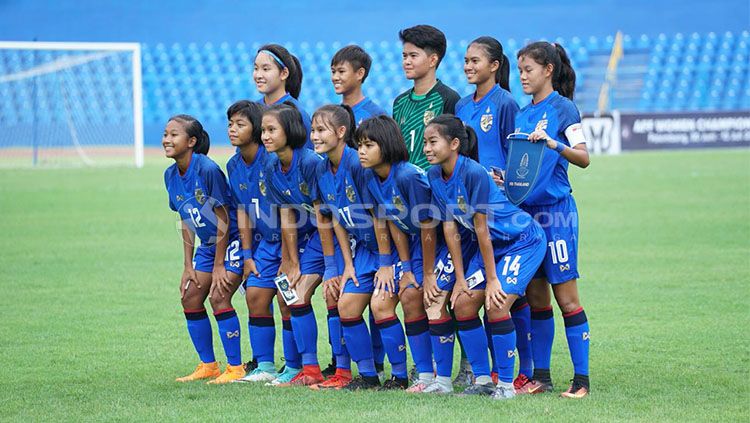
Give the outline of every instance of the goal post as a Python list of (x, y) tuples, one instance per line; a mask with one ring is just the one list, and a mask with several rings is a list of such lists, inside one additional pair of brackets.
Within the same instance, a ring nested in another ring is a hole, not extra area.
[(0, 166), (51, 166), (80, 165), (101, 166), (130, 164), (141, 168), (144, 163), (142, 72), (140, 43), (60, 42), (22, 42), (0, 41), (0, 95), (3, 99), (0, 109)]

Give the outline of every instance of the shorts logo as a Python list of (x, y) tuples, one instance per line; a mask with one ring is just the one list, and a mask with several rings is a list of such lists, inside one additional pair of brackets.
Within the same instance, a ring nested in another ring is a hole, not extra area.
[(327, 193), (327, 200), (332, 202), (336, 200), (335, 199), (334, 195), (329, 193), (328, 195)]
[(266, 196), (266, 193), (267, 191), (265, 182), (263, 180), (259, 180), (259, 187), (260, 193), (264, 196)]
[(202, 205), (203, 204), (204, 204), (206, 199), (202, 190), (200, 187), (196, 187), (195, 192), (194, 190), (194, 195), (198, 203)]
[(526, 153), (525, 152), (521, 159), (519, 167), (516, 171), (516, 175), (517, 175), (519, 179), (525, 179), (529, 172), (528, 166), (529, 160), (528, 154)]
[(431, 102), (428, 108), (424, 113), (423, 120), (423, 122), (425, 126), (429, 124), (429, 122), (435, 118), (435, 113), (432, 109), (433, 105)]
[(341, 345), (346, 345), (345, 338), (343, 337), (341, 337), (340, 342)]
[(238, 329), (237, 331), (231, 332), (226, 332), (226, 337), (229, 339), (233, 338), (238, 337), (240, 336), (240, 332)]
[(347, 184), (345, 189), (347, 198), (348, 198), (351, 203), (355, 203), (356, 201), (356, 194), (354, 188), (350, 185)]
[(239, 189), (242, 190), (247, 190), (247, 184), (243, 183), (240, 183), (239, 185)]
[(397, 210), (402, 213), (405, 209), (405, 207), (403, 201), (400, 196), (396, 195), (392, 197), (392, 202)]
[(570, 263), (568, 263), (564, 265), (559, 265), (559, 268), (561, 272), (570, 270)]
[(489, 107), (488, 107), (484, 115), (481, 116), (480, 122), (480, 126), (483, 132), (487, 132), (492, 128), (493, 122), (493, 115), (492, 115)]
[(455, 340), (455, 335), (451, 335), (447, 336), (440, 336), (439, 338), (439, 342), (442, 344), (453, 343)]
[(403, 344), (402, 344), (398, 346), (398, 350), (399, 352), (404, 351), (406, 350), (406, 346)]
[(583, 332), (582, 337), (583, 340), (588, 340), (590, 339), (590, 335), (589, 332)]
[(542, 130), (546, 130), (548, 125), (547, 115), (546, 112), (543, 115), (541, 120), (537, 122), (535, 129), (535, 131)]
[(459, 209), (464, 213), (468, 212), (467, 211), (467, 206), (465, 198), (463, 196), (459, 195), (458, 197), (457, 195), (457, 204)]
[(506, 279), (506, 283), (511, 284), (517, 284), (517, 277), (507, 277)]
[(184, 201), (184, 197), (181, 195), (176, 195), (176, 200), (177, 202), (181, 202)]
[(512, 357), (516, 356), (516, 354), (514, 350), (508, 350), (507, 353), (507, 358), (514, 358)]
[(299, 185), (300, 191), (303, 195), (308, 196), (310, 195), (310, 192), (308, 184), (304, 181), (302, 181)]
[(528, 342), (529, 341), (531, 341), (531, 335), (530, 331), (527, 335)]

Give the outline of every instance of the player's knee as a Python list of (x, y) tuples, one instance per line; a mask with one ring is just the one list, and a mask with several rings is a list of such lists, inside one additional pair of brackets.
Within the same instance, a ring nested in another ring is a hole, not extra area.
[(460, 319), (465, 318), (470, 318), (476, 316), (478, 313), (478, 308), (475, 303), (472, 299), (465, 295), (461, 295), (458, 299), (454, 305), (453, 309), (456, 317)]
[(411, 320), (424, 315), (425, 311), (423, 303), (423, 297), (421, 292), (415, 289), (410, 288), (403, 292), (400, 299), (404, 313), (405, 320)]
[(345, 319), (354, 319), (361, 316), (364, 308), (353, 299), (349, 299), (344, 297), (339, 299), (338, 303), (338, 307), (340, 318)]
[(374, 296), (371, 300), (370, 304), (370, 308), (374, 316), (378, 320), (380, 320), (391, 317), (395, 314), (395, 304), (391, 304), (388, 300), (384, 300), (379, 297), (381, 296)]
[(210, 303), (212, 310), (216, 311), (225, 309), (232, 308), (231, 297), (229, 298), (217, 298), (211, 297), (210, 299)]
[(429, 320), (432, 321), (438, 320), (442, 320), (450, 316), (447, 311), (445, 306), (443, 303), (439, 303), (435, 302), (437, 303), (433, 303), (425, 309), (427, 315)]
[(562, 299), (558, 298), (557, 302), (560, 309), (563, 314), (569, 313), (573, 312), (577, 310), (581, 307), (577, 297), (567, 298)]

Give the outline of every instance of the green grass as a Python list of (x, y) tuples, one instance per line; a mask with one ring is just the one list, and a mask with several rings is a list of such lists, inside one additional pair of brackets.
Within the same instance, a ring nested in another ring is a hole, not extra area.
[[(266, 421), (287, 416), (312, 421), (349, 420), (353, 421), (440, 420), (488, 421), (542, 418), (557, 420), (746, 420), (750, 414), (748, 381), (750, 344), (746, 330), (750, 325), (750, 155), (749, 149), (630, 154), (614, 157), (595, 157), (589, 170), (571, 172), (581, 217), (581, 297), (591, 323), (591, 398), (575, 403), (551, 394), (498, 403), (485, 398), (411, 396), (403, 393), (312, 392), (304, 388), (283, 390), (249, 385), (208, 386), (202, 383), (178, 384), (173, 379), (190, 371), (197, 361), (187, 335), (178, 297), (178, 283), (181, 272), (181, 242), (163, 185), (162, 172), (169, 162), (153, 158), (144, 169), (0, 170), (0, 286), (4, 295), (0, 296), (1, 420), (235, 420)], [(560, 313), (556, 311), (557, 331), (552, 370), (557, 392), (565, 387), (572, 374)], [(246, 309), (240, 296), (234, 300), (245, 327)], [(249, 356), (247, 333), (243, 330), (243, 355)], [(326, 342), (320, 341), (322, 360), (330, 353)], [(325, 315), (320, 297), (315, 297), (318, 316)], [(217, 355), (221, 357), (220, 341), (214, 336)], [(323, 318), (319, 333), (326, 334)]]

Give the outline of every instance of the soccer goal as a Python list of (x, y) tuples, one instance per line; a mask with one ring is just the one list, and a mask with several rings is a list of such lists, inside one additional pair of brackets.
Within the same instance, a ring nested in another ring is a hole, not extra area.
[(142, 86), (140, 45), (136, 43), (21, 42), (0, 42), (0, 154), (0, 166), (11, 167), (38, 166), (98, 166), (131, 165), (142, 168), (144, 159), (143, 143)]

